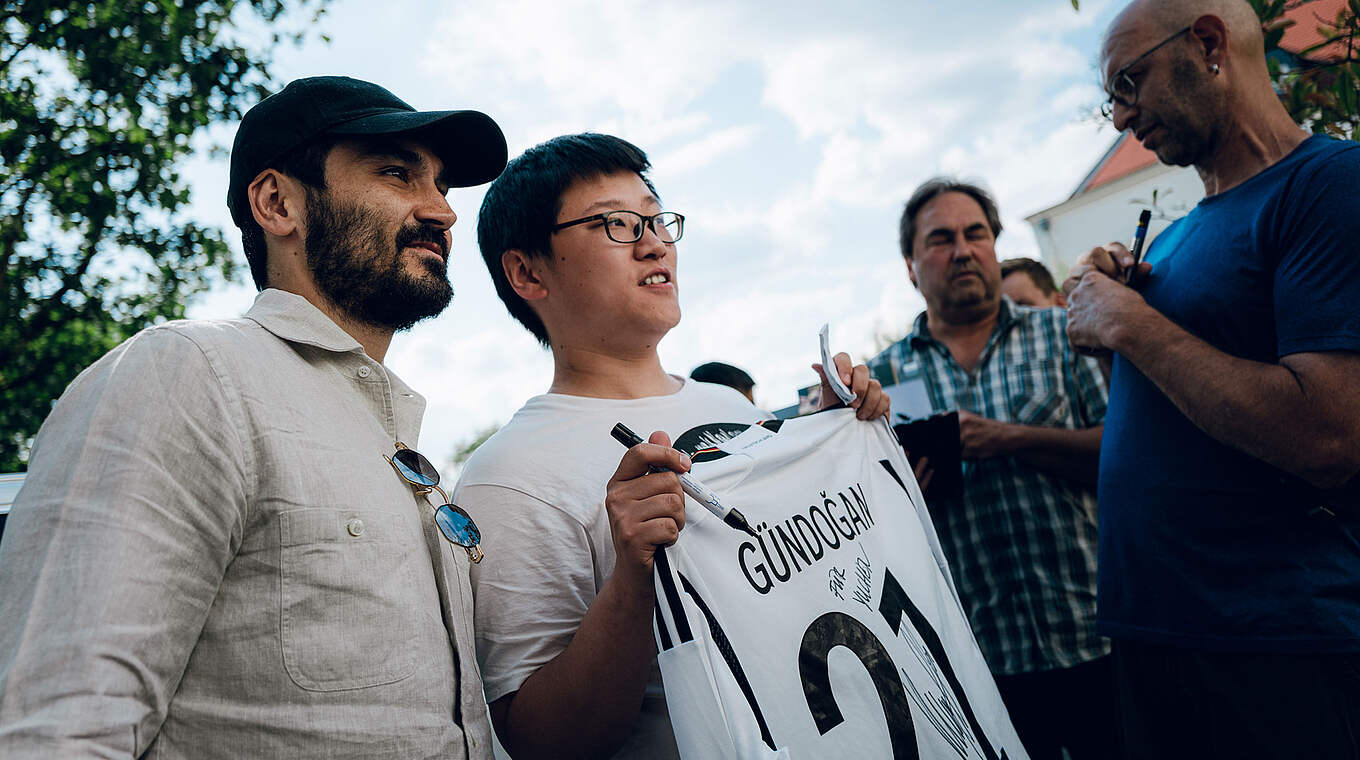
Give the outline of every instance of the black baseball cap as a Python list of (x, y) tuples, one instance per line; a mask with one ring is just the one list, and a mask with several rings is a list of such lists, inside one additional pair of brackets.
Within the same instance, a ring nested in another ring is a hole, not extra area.
[(296, 80), (250, 109), (243, 117), (232, 147), (228, 205), (236, 225), (251, 217), (244, 190), (275, 160), (321, 135), (396, 135), (414, 132), (443, 162), (449, 184), (461, 188), (489, 182), (499, 176), (507, 161), (507, 148), (503, 132), (487, 114), (472, 110), (420, 112), (379, 85), (342, 76), (320, 76)]

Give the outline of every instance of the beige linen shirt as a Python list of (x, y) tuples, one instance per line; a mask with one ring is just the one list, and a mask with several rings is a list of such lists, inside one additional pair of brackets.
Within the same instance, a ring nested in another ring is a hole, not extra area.
[(143, 331), (82, 372), (58, 402), (36, 439), (27, 480), (15, 503), (0, 548), (0, 757), (301, 758), (491, 758), (491, 741), (474, 650), (467, 555), (438, 536), (430, 508), (383, 460), (398, 440), (415, 447), (425, 402), (305, 299), (266, 289), (244, 319), (171, 323)]

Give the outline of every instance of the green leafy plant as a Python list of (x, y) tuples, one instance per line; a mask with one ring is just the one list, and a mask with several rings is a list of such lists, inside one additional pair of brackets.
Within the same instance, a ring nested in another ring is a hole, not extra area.
[[(1250, 0), (1266, 31), (1265, 43), (1271, 75), (1284, 103), (1295, 120), (1316, 133), (1325, 133), (1340, 138), (1355, 139), (1360, 121), (1360, 0), (1346, 0), (1333, 17), (1325, 17), (1319, 12), (1310, 12), (1308, 6), (1315, 6), (1315, 0)], [(1279, 48), (1287, 27), (1296, 24), (1313, 24), (1323, 39), (1293, 54)], [(1298, 9), (1293, 20), (1287, 19), (1284, 13)]]
[(95, 2), (4, 2), (0, 20), (0, 472), (23, 468), (29, 442), (54, 401), (74, 376), (109, 348), (150, 323), (182, 317), (189, 300), (218, 279), (239, 277), (221, 230), (186, 218), (190, 191), (178, 168), (205, 126), (234, 119), (267, 91), (269, 54), (280, 42), (299, 42), (303, 33), (278, 31), (291, 4), (311, 10), (315, 22), (325, 0), (145, 0), (99, 0)]

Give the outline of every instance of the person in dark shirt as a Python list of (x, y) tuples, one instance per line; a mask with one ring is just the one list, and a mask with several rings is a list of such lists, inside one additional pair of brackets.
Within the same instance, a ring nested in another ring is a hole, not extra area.
[(748, 373), (735, 366), (720, 362), (709, 362), (693, 368), (690, 378), (698, 381), (726, 385), (739, 391), (754, 403), (753, 390), (755, 383)]
[(1105, 36), (1100, 62), (1114, 126), (1132, 133), (1164, 163), (1195, 166), (1205, 184), (1206, 198), (1157, 238), (1141, 264), (1119, 243), (1083, 254), (1067, 281), (1070, 341), (1082, 350), (1114, 352), (1113, 377), (1100, 464), (1099, 630), (1112, 638), (1129, 757), (1360, 758), (1360, 511), (1355, 507), (1360, 459), (1360, 223), (1360, 144), (1307, 133), (1291, 120), (1270, 84), (1259, 20), (1248, 4), (1239, 0), (1139, 0), (1120, 13)]

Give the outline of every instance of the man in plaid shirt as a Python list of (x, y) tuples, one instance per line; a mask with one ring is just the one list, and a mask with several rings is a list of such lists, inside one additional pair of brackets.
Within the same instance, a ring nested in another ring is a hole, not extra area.
[(1110, 757), (1114, 750), (1114, 706), (1108, 642), (1096, 634), (1096, 477), (1107, 390), (1096, 361), (1073, 353), (1066, 338), (1066, 313), (1061, 309), (1022, 307), (1003, 297), (994, 240), (1002, 229), (995, 203), (981, 187), (937, 177), (918, 188), (907, 203), (900, 224), (900, 241), (910, 277), (928, 304), (909, 335), (867, 363), (884, 387), (907, 381), (924, 382), (934, 411), (958, 410), (964, 473), (962, 498), (927, 498), (971, 624), (1017, 729), (1032, 758), (1060, 758), (1064, 746), (1073, 760)]

